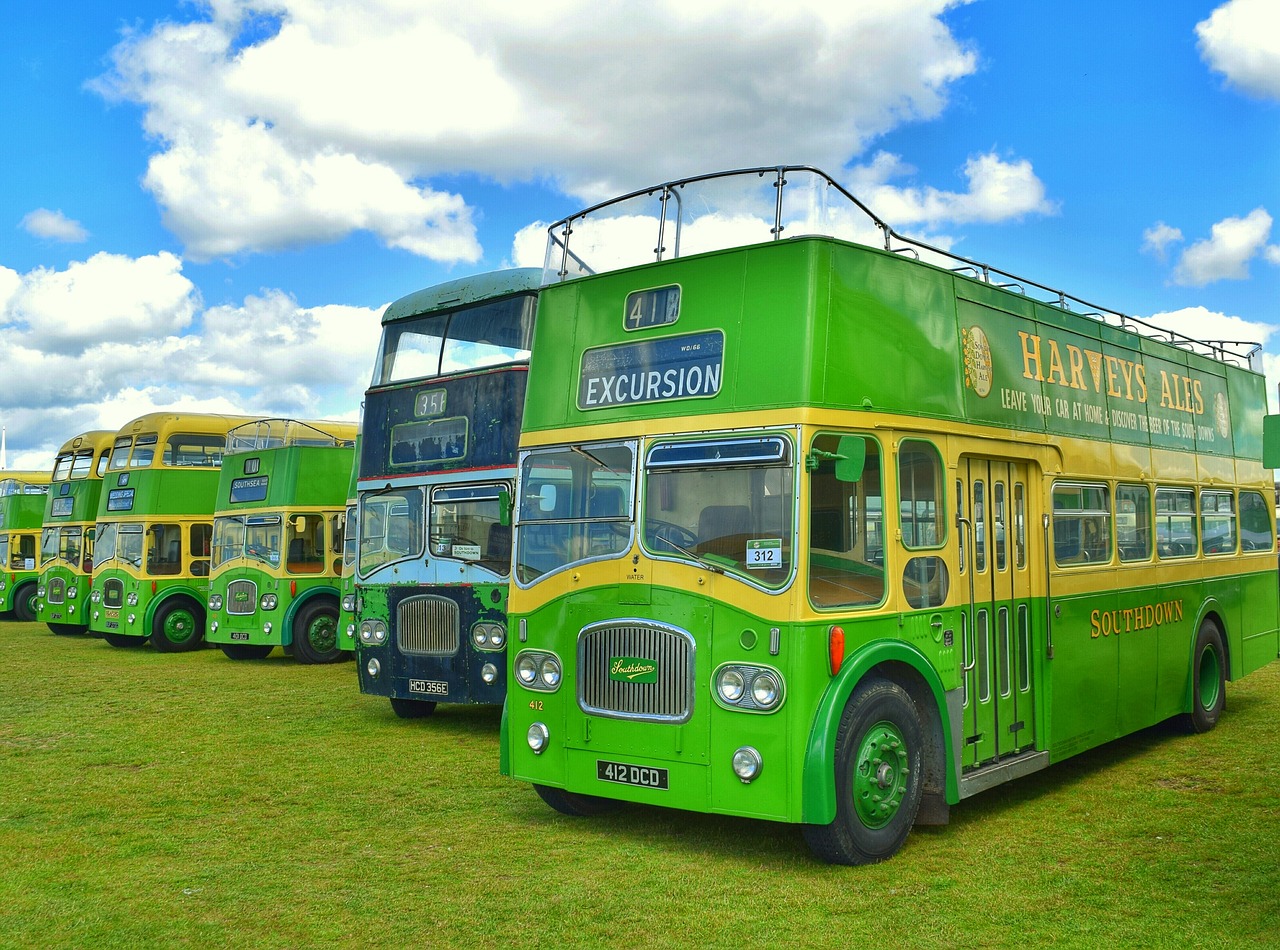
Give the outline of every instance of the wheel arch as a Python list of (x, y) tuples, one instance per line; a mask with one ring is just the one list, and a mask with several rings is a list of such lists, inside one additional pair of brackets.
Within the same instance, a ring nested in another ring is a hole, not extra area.
[(802, 822), (812, 824), (827, 824), (834, 819), (836, 812), (835, 772), (836, 736), (843, 711), (857, 685), (869, 676), (880, 676), (901, 686), (913, 700), (924, 734), (925, 796), (944, 796), (947, 802), (958, 801), (958, 785), (953, 771), (948, 765), (952, 760), (950, 730), (947, 726), (946, 694), (937, 673), (923, 655), (909, 644), (898, 642), (880, 642), (869, 645), (848, 657), (824, 694), (814, 717), (805, 754), (802, 790)]
[[(187, 600), (194, 609), (198, 618), (202, 618), (207, 625), (208, 613), (206, 596), (191, 588), (184, 585), (170, 587), (157, 592), (156, 596), (149, 602), (144, 618), (144, 626), (148, 637), (154, 628), (155, 618), (161, 610), (166, 608), (176, 600)], [(202, 627), (201, 632), (202, 638), (204, 631)]]
[(1219, 632), (1224, 655), (1223, 660), (1225, 679), (1233, 682), (1236, 678), (1233, 671), (1231, 640), (1223, 608), (1216, 598), (1208, 597), (1201, 604), (1194, 621), (1190, 628), (1188, 654), (1190, 661), (1187, 665), (1186, 682), (1184, 687), (1183, 710), (1188, 713), (1193, 707), (1193, 694), (1196, 683), (1196, 674), (1199, 658), (1194, 655), (1200, 630), (1206, 620), (1213, 621)]
[(300, 592), (291, 602), (282, 619), (281, 645), (291, 645), (294, 641), (294, 627), (299, 614), (307, 607), (319, 600), (328, 600), (340, 616), (341, 610), (341, 594), (338, 585), (316, 585)]

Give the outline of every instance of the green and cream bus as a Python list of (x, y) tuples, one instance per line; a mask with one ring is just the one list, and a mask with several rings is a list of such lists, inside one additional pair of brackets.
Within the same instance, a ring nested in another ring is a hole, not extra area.
[(328, 663), (344, 657), (337, 640), (347, 492), (355, 453), (356, 423), (271, 418), (247, 423), (229, 431), (218, 488), (212, 540), (211, 581), (205, 638), (233, 659), (262, 659), (279, 645), (303, 663)]
[(0, 470), (0, 614), (21, 621), (35, 621), (39, 577), (37, 551), (40, 530), (52, 473), (29, 470)]
[(40, 579), (37, 602), (37, 619), (59, 635), (83, 633), (88, 630), (95, 528), (100, 492), (116, 434), (114, 430), (90, 430), (67, 441), (57, 452), (50, 491), (44, 514), (40, 553)]
[(212, 414), (153, 412), (134, 419), (117, 432), (99, 502), (90, 611), (90, 629), (118, 648), (150, 643), (164, 653), (196, 649), (203, 641), (209, 585), (212, 527), (219, 476), (228, 431), (253, 417)]
[(1173, 716), (1194, 732), (1211, 729), (1223, 711), (1226, 684), (1276, 659), (1279, 646), (1273, 475), (1263, 464), (1264, 383), (1258, 346), (1191, 340), (900, 236), (819, 170), (782, 167), (731, 172), (661, 185), (598, 205), (551, 227), (523, 420), (515, 513), (509, 687), (503, 722), (502, 768), (564, 813), (586, 815), (622, 801), (798, 823), (818, 856), (840, 864), (880, 861), (900, 849), (914, 823), (945, 823), (951, 806), (980, 791)]

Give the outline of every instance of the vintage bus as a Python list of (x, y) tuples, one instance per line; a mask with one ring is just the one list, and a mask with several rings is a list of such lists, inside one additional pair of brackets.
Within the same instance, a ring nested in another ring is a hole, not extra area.
[(29, 622), (36, 619), (37, 592), (39, 581), (37, 546), (52, 473), (29, 470), (0, 470), (0, 615), (11, 616), (16, 620)]
[(915, 823), (945, 823), (951, 806), (984, 789), (1173, 716), (1194, 732), (1212, 728), (1224, 708), (1225, 684), (1275, 659), (1280, 645), (1272, 473), (1263, 468), (1264, 384), (1258, 346), (1191, 341), (900, 236), (819, 170), (782, 167), (731, 172), (667, 184), (603, 203), (551, 227), (521, 439), (509, 614), (512, 660), (503, 723), (502, 768), (565, 814), (592, 814), (619, 800), (796, 823), (821, 859), (857, 865), (893, 856)]
[(330, 663), (344, 656), (338, 645), (338, 621), (347, 490), (355, 452), (356, 424), (272, 418), (247, 423), (229, 430), (218, 487), (212, 539), (211, 575), (206, 642), (217, 644), (230, 659), (261, 659), (279, 645), (303, 664)]
[(37, 592), (37, 619), (58, 635), (82, 634), (88, 630), (90, 593), (96, 519), (101, 487), (116, 434), (114, 430), (90, 430), (65, 442), (56, 455), (51, 488), (44, 513), (40, 552), (40, 580)]
[(501, 704), (505, 693), (506, 605), (510, 563), (510, 501), (514, 492), (514, 464), (540, 273), (536, 268), (505, 271), (456, 280), (414, 293), (390, 304), (383, 316), (383, 333), (372, 383), (366, 395), (359, 478), (359, 551), (357, 569), (359, 628), (357, 665), (362, 692), (389, 697), (394, 712), (405, 719), (432, 713), (438, 702)]
[(359, 537), (358, 532), (358, 487), (360, 440), (357, 434), (355, 451), (348, 484), (344, 533), (343, 556), (340, 585), (340, 605), (337, 636), (339, 649), (351, 653), (356, 649), (358, 616), (356, 608), (357, 594), (355, 579)]
[(134, 419), (117, 432), (99, 501), (90, 610), (90, 629), (118, 648), (150, 643), (161, 652), (180, 652), (198, 648), (203, 641), (209, 585), (212, 527), (219, 476), (228, 431), (253, 417), (214, 414), (153, 412)]

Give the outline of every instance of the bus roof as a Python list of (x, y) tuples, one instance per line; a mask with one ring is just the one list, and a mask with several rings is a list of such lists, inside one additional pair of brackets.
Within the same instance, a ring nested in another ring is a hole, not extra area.
[(543, 271), (537, 268), (519, 268), (497, 271), (453, 280), (411, 293), (391, 303), (384, 312), (381, 323), (385, 324), (454, 305), (462, 305), (517, 293), (537, 290), (542, 283)]
[(101, 449), (110, 447), (113, 443), (117, 434), (116, 430), (90, 430), (81, 433), (67, 440), (58, 450), (58, 455), (65, 455), (82, 448), (93, 448), (95, 453)]
[(228, 431), (226, 455), (290, 446), (353, 447), (358, 431), (358, 423), (335, 420), (301, 420), (279, 417), (261, 419), (239, 425)]
[[(12, 494), (43, 494), (48, 490), (42, 486), (50, 485), (52, 473), (48, 471), (24, 470), (13, 470), (5, 469), (0, 471), (0, 497)], [(40, 487), (38, 491), (23, 491), (23, 486)]]
[(142, 415), (125, 424), (116, 434), (117, 438), (145, 432), (156, 432), (161, 435), (179, 431), (196, 434), (225, 434), (231, 429), (243, 423), (255, 421), (258, 417), (242, 415), (169, 412), (159, 411)]

